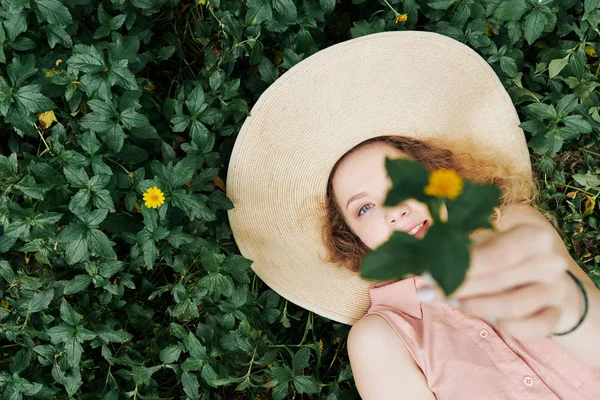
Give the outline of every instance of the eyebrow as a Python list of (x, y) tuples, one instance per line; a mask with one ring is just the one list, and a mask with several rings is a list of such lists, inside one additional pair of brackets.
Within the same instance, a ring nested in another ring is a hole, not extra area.
[(366, 192), (361, 192), (353, 196), (348, 200), (347, 204), (346, 209), (348, 209), (349, 204), (353, 201), (366, 196), (369, 194)]

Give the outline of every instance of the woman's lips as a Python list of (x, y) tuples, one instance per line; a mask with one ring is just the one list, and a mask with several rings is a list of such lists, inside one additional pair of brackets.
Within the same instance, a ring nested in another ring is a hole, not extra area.
[(424, 224), (413, 236), (420, 239), (423, 238), (428, 230), (429, 226), (429, 222), (427, 219)]

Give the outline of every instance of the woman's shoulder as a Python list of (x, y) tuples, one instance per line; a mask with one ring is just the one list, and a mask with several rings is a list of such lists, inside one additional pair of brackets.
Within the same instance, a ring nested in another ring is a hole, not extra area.
[(368, 357), (367, 353), (375, 354), (388, 352), (394, 348), (399, 347), (401, 352), (407, 354), (412, 360), (412, 357), (410, 353), (396, 331), (388, 321), (384, 317), (377, 314), (370, 314), (365, 316), (353, 325), (348, 335), (348, 353), (358, 358), (361, 353), (361, 357)]
[(501, 230), (507, 230), (519, 224), (526, 223), (537, 225), (544, 228), (553, 228), (552, 225), (546, 216), (537, 208), (531, 205), (523, 203), (516, 203), (514, 204), (507, 205), (503, 211), (502, 216), (497, 226)]
[(363, 399), (375, 399), (379, 400), (396, 399), (401, 392), (408, 399), (431, 400), (436, 398), (428, 387), (426, 378), (406, 346), (386, 319), (376, 314), (369, 314), (354, 324), (351, 329), (348, 338), (348, 353), (357, 389)]

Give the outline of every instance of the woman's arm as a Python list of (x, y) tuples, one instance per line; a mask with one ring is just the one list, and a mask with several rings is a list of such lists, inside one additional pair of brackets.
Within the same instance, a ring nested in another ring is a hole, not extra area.
[(348, 338), (348, 351), (355, 383), (360, 395), (363, 400), (396, 400), (400, 399), (421, 400), (435, 400), (435, 396), (429, 388), (425, 377), (405, 345), (394, 330), (384, 318), (377, 315), (369, 315), (354, 324), (350, 331)]

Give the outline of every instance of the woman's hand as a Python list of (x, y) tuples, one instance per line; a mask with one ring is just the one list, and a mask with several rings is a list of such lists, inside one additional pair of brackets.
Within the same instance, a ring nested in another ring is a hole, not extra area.
[[(471, 253), (471, 263), (464, 282), (447, 300), (456, 299), (459, 303), (458, 309), (465, 314), (477, 317), (487, 321), (516, 337), (540, 337), (568, 330), (576, 324), (580, 315), (577, 315), (577, 301), (581, 294), (574, 281), (566, 272), (572, 260), (560, 238), (550, 225), (546, 227), (540, 224), (520, 223), (504, 231), (489, 231), (477, 239), (473, 237), (473, 245)], [(443, 292), (436, 286), (436, 290), (443, 298)]]

